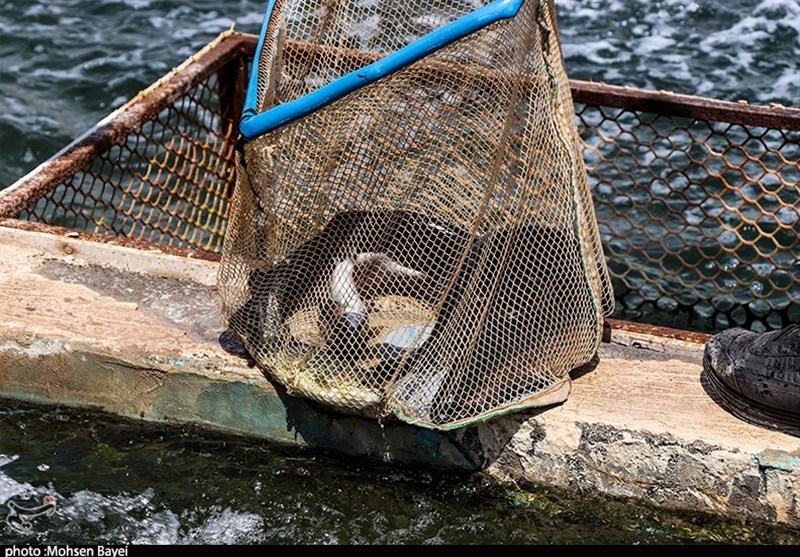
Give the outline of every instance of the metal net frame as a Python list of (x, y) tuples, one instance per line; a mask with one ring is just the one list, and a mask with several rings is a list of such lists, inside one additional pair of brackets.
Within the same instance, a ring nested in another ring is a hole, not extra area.
[(576, 96), (576, 112), (603, 242), (615, 291), (616, 304), (614, 318), (712, 333), (736, 326), (756, 331), (776, 330), (800, 321), (800, 180), (800, 110), (779, 106), (759, 107), (670, 94), (588, 86)]
[(0, 193), (0, 215), (7, 225), (55, 232), (80, 231), (84, 237), (141, 247), (156, 246), (178, 253), (218, 259), (227, 225), (230, 198), (234, 184), (234, 150), (237, 139), (245, 76), (249, 63), (242, 55), (244, 42), (230, 31), (223, 34), (185, 62), (122, 106), (26, 176)]

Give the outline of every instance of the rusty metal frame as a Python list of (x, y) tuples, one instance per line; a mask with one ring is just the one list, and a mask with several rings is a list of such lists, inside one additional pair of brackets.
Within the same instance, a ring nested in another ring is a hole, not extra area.
[[(214, 72), (230, 77), (237, 73), (243, 74), (247, 56), (251, 54), (255, 44), (251, 36), (230, 31), (223, 33), (190, 58), (106, 117), (44, 162), (0, 193), (0, 226), (43, 232), (62, 236), (76, 232), (67, 228), (17, 219), (20, 213), (59, 184), (90, 164), (98, 157), (131, 134)], [(80, 231), (79, 238), (141, 249), (154, 249), (177, 255), (219, 261), (219, 254), (161, 244), (154, 242)], [(219, 95), (227, 97), (227, 115), (234, 123), (237, 130), (243, 96), (242, 84), (239, 79), (220, 79), (223, 86)]]
[(628, 333), (632, 335), (643, 335), (652, 336), (664, 339), (672, 339), (700, 346), (704, 345), (712, 336), (712, 334), (679, 329), (667, 327), (634, 322), (611, 318), (605, 318), (604, 323), (606, 330), (603, 337), (604, 342), (613, 342), (615, 336), (619, 336), (618, 332)]
[[(75, 173), (161, 111), (214, 71), (221, 71), (232, 62), (244, 63), (244, 59), (252, 56), (257, 43), (257, 36), (229, 31), (221, 35), (192, 57), (108, 116), (0, 194), (0, 218), (13, 218), (57, 183)], [(657, 114), (796, 131), (800, 131), (800, 108), (790, 108), (779, 105), (760, 106), (716, 100), (702, 97), (576, 80), (570, 80), (571, 93), (575, 102)], [(225, 81), (231, 85), (227, 92), (230, 117), (238, 122), (244, 92), (233, 89), (234, 81)], [(369, 62), (377, 58), (373, 54), (343, 50), (353, 63)], [(308, 50), (308, 45), (287, 43), (287, 56), (298, 55)], [(481, 71), (477, 78), (486, 79), (493, 71)], [(432, 71), (438, 70), (433, 64)]]
[[(243, 64), (245, 55), (249, 53), (249, 37), (232, 32), (225, 32), (203, 49), (102, 120), (39, 166), (0, 193), (0, 218), (5, 226), (13, 225), (9, 221), (61, 182), (73, 175), (137, 129), (214, 72), (231, 72), (230, 64)], [(234, 90), (235, 80), (221, 93), (231, 95), (228, 104), (231, 119), (238, 121), (237, 105), (235, 99), (242, 97), (241, 91)]]
[[(220, 95), (226, 118), (238, 125), (244, 94), (241, 77), (249, 64), (257, 44), (258, 36), (229, 31), (222, 34), (193, 56), (108, 116), (25, 176), (0, 193), (0, 226), (64, 235), (77, 236), (88, 240), (211, 260), (219, 260), (219, 254), (165, 245), (153, 242), (82, 231), (19, 219), (19, 214), (63, 181), (71, 177), (128, 136), (216, 71), (220, 76)], [(575, 80), (569, 80), (574, 102), (667, 116), (800, 131), (800, 108), (790, 108), (779, 105), (757, 106), (687, 95)], [(610, 319), (608, 323), (612, 329), (677, 339), (702, 344), (709, 338), (707, 334)], [(465, 72), (464, 79), (474, 79), (489, 84), (498, 73), (495, 69)], [(375, 55), (352, 51), (339, 52), (348, 56), (347, 64), (361, 64), (374, 60)], [(286, 44), (287, 56), (302, 56), (311, 54), (307, 44)], [(433, 63), (429, 69), (434, 73), (442, 70)]]
[(717, 121), (735, 124), (782, 129), (790, 131), (800, 131), (800, 108), (791, 108), (776, 104), (765, 106), (750, 105), (746, 102), (732, 102), (675, 93), (668, 91), (656, 91), (591, 82), (570, 80), (574, 102), (624, 109), (628, 111), (646, 112), (661, 115), (711, 121)]

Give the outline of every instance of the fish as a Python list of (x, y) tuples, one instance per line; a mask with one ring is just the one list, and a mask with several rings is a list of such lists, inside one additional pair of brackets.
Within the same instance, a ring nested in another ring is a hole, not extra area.
[(381, 252), (364, 252), (347, 257), (336, 265), (329, 281), (329, 298), (335, 305), (332, 311), (328, 313), (328, 344), (336, 349), (340, 359), (355, 362), (361, 369), (376, 369), (382, 362), (400, 359), (407, 350), (421, 346), (420, 339), (427, 339), (434, 325), (432, 308), (428, 311), (420, 310), (421, 302), (410, 296), (385, 295), (365, 300), (362, 285), (366, 282), (372, 292), (385, 291), (392, 284), (397, 287), (403, 279), (414, 281), (426, 278), (423, 272), (403, 265)]
[[(278, 260), (250, 265), (246, 286), (247, 299), (228, 318), (227, 325), (252, 355), (257, 355), (281, 346), (280, 342), (267, 342), (273, 335), (264, 335), (265, 331), (280, 331), (285, 323), (300, 311), (318, 308), (323, 319), (343, 315), (344, 324), (331, 321), (337, 329), (336, 334), (348, 336), (346, 329), (354, 331), (363, 325), (368, 306), (366, 299), (391, 294), (409, 295), (427, 303), (437, 304), (444, 296), (452, 276), (468, 244), (470, 233), (463, 227), (413, 211), (380, 209), (376, 210), (350, 210), (337, 213), (319, 232)], [(356, 347), (360, 341), (356, 338), (350, 338)], [(363, 284), (360, 290), (353, 284)]]
[(338, 307), (340, 314), (351, 327), (358, 327), (364, 325), (367, 318), (368, 307), (362, 298), (357, 285), (355, 274), (358, 267), (368, 265), (377, 267), (389, 275), (414, 278), (424, 278), (425, 274), (421, 271), (404, 266), (383, 253), (365, 252), (347, 258), (336, 265), (330, 279), (329, 288), (329, 297)]

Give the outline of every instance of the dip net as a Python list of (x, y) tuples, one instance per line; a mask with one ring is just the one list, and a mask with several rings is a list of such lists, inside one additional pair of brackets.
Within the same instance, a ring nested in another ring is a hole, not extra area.
[(234, 198), (218, 279), (226, 323), (262, 369), (290, 392), (345, 413), (401, 420), (436, 429), (456, 428), (514, 410), (563, 403), (571, 388), (570, 371), (594, 359), (601, 338), (603, 318), (614, 306), (586, 175), (551, 2), (536, 0), (419, 0), (402, 3), (383, 0), (272, 0), (267, 8), (242, 119)]

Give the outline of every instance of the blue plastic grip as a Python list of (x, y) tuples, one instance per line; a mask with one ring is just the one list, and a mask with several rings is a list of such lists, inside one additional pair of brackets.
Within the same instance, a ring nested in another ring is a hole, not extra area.
[(406, 46), (360, 69), (347, 74), (297, 99), (276, 106), (262, 113), (257, 113), (258, 62), (261, 56), (268, 27), (276, 0), (269, 0), (252, 67), (240, 124), (240, 132), (244, 138), (251, 140), (295, 121), (353, 92), (395, 72), (446, 46), (499, 20), (514, 18), (525, 0), (496, 0), (420, 38)]

